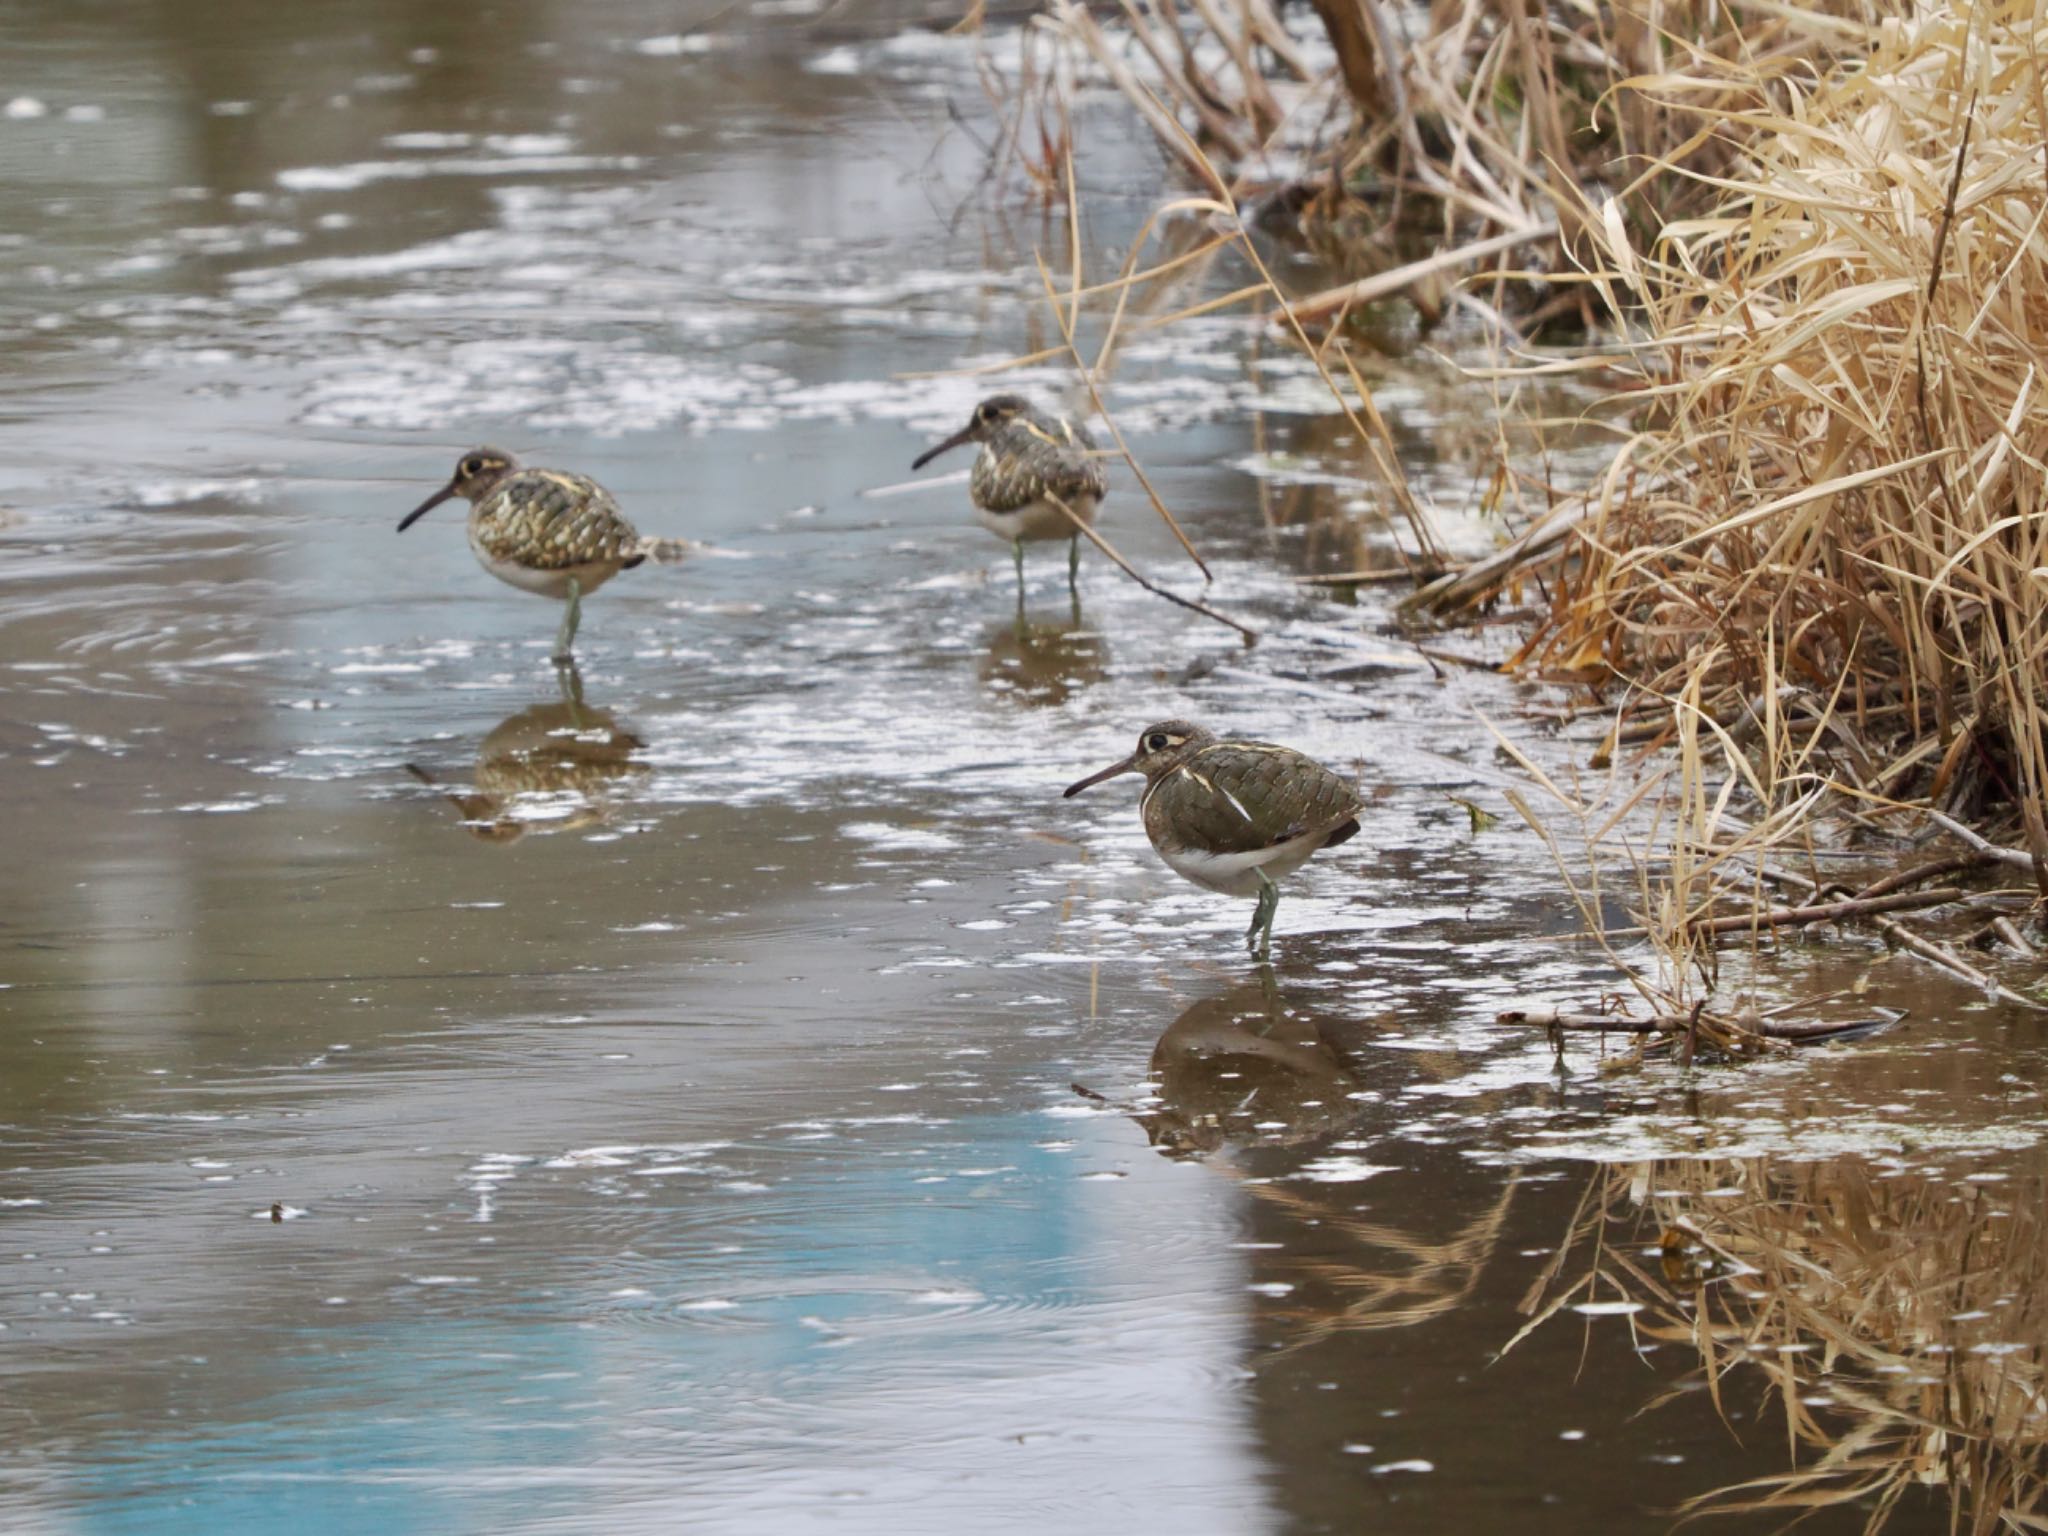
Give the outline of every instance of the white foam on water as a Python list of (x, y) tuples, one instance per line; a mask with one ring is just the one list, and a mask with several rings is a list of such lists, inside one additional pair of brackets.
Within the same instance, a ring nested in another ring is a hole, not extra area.
[(853, 76), (860, 73), (862, 66), (861, 53), (851, 45), (840, 45), (815, 56), (806, 62), (805, 69), (812, 73), (828, 75)]
[(139, 483), (132, 492), (131, 504), (146, 509), (173, 507), (206, 501), (229, 501), (252, 505), (262, 499), (265, 487), (261, 481), (247, 477), (235, 479), (208, 479), (185, 481), (158, 481)]
[(278, 171), (274, 179), (280, 187), (293, 192), (350, 192), (379, 181), (422, 179), (437, 176), (491, 177), (510, 175), (542, 175), (631, 171), (641, 167), (640, 157), (557, 154), (508, 155), (494, 159), (462, 158), (365, 161), (337, 165), (293, 167)]
[(858, 822), (844, 825), (840, 830), (842, 835), (883, 851), (926, 852), (949, 850), (961, 845), (955, 836), (930, 829), (905, 827), (879, 822)]
[(1382, 1173), (1400, 1171), (1396, 1167), (1389, 1165), (1376, 1165), (1354, 1157), (1337, 1156), (1316, 1158), (1305, 1163), (1292, 1177), (1309, 1182), (1330, 1183), (1344, 1183), (1361, 1182)]
[(704, 54), (733, 47), (737, 40), (728, 35), (712, 33), (669, 34), (646, 37), (632, 44), (633, 52), (650, 57), (678, 57)]

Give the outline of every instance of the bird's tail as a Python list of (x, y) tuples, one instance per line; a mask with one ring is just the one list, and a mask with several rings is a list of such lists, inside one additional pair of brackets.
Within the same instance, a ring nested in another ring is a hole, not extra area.
[(642, 536), (633, 552), (639, 559), (671, 564), (683, 563), (704, 546), (695, 541), (681, 538), (648, 537)]

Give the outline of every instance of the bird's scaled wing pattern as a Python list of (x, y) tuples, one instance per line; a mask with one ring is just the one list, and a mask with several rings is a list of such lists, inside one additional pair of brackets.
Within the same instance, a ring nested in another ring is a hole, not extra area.
[(1072, 503), (1084, 497), (1102, 498), (1108, 486), (1101, 466), (1086, 451), (1086, 436), (1063, 422), (1045, 424), (1019, 419), (1009, 422), (986, 443), (974, 466), (970, 488), (977, 505), (997, 514), (1014, 512), (1052, 495)]
[(563, 570), (590, 564), (625, 560), (639, 548), (639, 537), (607, 491), (587, 477), (551, 470), (523, 470), (509, 477), (476, 508), (476, 541), (494, 557), (539, 570)]
[(1176, 829), (1178, 839), (1220, 853), (1248, 853), (1284, 844), (1317, 831), (1334, 830), (1356, 815), (1362, 804), (1354, 786), (1342, 776), (1293, 751), (1260, 743), (1222, 742), (1203, 750), (1159, 781), (1146, 795), (1146, 821), (1160, 820)]

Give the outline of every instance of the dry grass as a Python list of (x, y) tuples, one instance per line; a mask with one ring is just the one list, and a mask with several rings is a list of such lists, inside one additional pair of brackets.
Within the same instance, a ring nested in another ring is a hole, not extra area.
[[(1887, 1177), (1854, 1158), (1799, 1165), (1750, 1160), (1665, 1161), (1600, 1168), (1551, 1267), (1523, 1303), (1536, 1329), (1582, 1301), (1633, 1301), (1635, 1335), (1693, 1351), (1717, 1413), (1754, 1391), (1766, 1406), (1754, 1421), (1783, 1435), (1785, 1470), (1690, 1500), (1685, 1515), (1773, 1511), (1790, 1518), (1828, 1506), (1862, 1507), (1871, 1533), (1900, 1515), (1925, 1517), (1923, 1492), (1947, 1498), (1950, 1530), (1977, 1535), (2048, 1528), (2048, 1312), (2048, 1182), (2037, 1172), (1986, 1188), (1919, 1173)], [(1665, 1401), (1691, 1396), (1683, 1383)]]
[(1994, 800), (2029, 810), (2025, 833), (2038, 861), (2048, 850), (2036, 804), (2048, 782), (2039, 704), (2048, 648), (2048, 529), (2039, 516), (2048, 443), (2039, 372), (2048, 325), (2048, 245), (2041, 242), (2043, 147), (2048, 128), (2028, 33), (1966, 7), (1879, 31), (1868, 67), (1829, 77), (1799, 109), (1753, 139), (1755, 162), (1714, 214), (1669, 225), (1641, 257), (1610, 227), (1602, 280), (1626, 284), (1643, 301), (1645, 390), (1663, 419), (1630, 441), (1591, 497), (1559, 571), (1550, 620), (1524, 655), (1545, 670), (1629, 679), (1666, 709), (1689, 708), (1718, 721), (1760, 716), (1762, 750), (1751, 754), (1765, 796), (1818, 764), (1877, 804), (1910, 788), (1966, 813)]
[[(1289, 33), (1266, 0), (1123, 1), (1110, 23), (1070, 0), (1053, 0), (1045, 26), (1125, 95), (1168, 153), (1199, 181), (1222, 167), (1235, 199), (1263, 205), (1290, 220), (1329, 264), (1367, 275), (1295, 302), (1299, 319), (1327, 321), (1381, 293), (1405, 291), (1430, 320), (1459, 303), (1500, 322), (1506, 312), (1591, 323), (1610, 294), (1589, 283), (1557, 283), (1556, 245), (1583, 256), (1603, 222), (1602, 193), (1627, 185), (1616, 209), (1632, 228), (1651, 231), (1711, 198), (1709, 179), (1727, 170), (1741, 142), (1714, 117), (1759, 98), (1788, 104), (1804, 81), (1855, 47), (1861, 32), (1825, 11), (1796, 11), (1775, 3), (1650, 3), (1538, 8), (1517, 0), (1436, 0), (1422, 16), (1376, 0), (1315, 0), (1327, 49)], [(1643, 167), (1683, 167), (1695, 180), (1640, 175)], [(1490, 277), (1459, 282), (1454, 271), (1491, 261)]]
[[(1965, 824), (2011, 819), (2024, 850), (1996, 850), (2048, 891), (2048, 753), (2042, 699), (2048, 684), (2048, 414), (2041, 410), (2048, 302), (2042, 63), (2048, 16), (2037, 6), (1960, 4), (1867, 25), (1861, 67), (1832, 69), (1780, 111), (1755, 97), (1692, 110), (1745, 151), (1708, 213), (1667, 223), (1638, 251), (1610, 202), (1594, 232), (1601, 262), (1586, 275), (1635, 316), (1634, 362), (1649, 423), (1626, 440), (1603, 477), (1506, 558), (1438, 586), (1424, 601), (1461, 610), (1515, 582), (1542, 582), (1549, 613), (1518, 659), (1521, 668), (1616, 694), (1614, 727), (1598, 756), (1675, 745), (1681, 758), (1668, 875), (1645, 904), (1646, 919), (1680, 958), (1702, 953), (1701, 919), (1732, 896), (1759, 898), (1773, 857), (1848, 828), (1901, 837), (1939, 822), (1984, 846)], [(1740, 837), (1721, 834), (1732, 811), (1747, 823)]]

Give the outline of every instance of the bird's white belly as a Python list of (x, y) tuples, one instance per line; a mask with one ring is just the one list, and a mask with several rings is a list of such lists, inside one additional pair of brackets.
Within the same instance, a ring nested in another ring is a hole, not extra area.
[[(1040, 499), (1008, 512), (998, 512), (976, 507), (977, 518), (985, 528), (1006, 541), (1041, 541), (1074, 537), (1076, 532), (1073, 522), (1054, 501)], [(1099, 504), (1098, 497), (1085, 495), (1076, 498), (1068, 504), (1083, 523), (1093, 526)]]
[(1276, 882), (1297, 870), (1314, 854), (1328, 834), (1325, 830), (1272, 847), (1240, 853), (1212, 853), (1188, 848), (1158, 849), (1164, 861), (1178, 874), (1201, 887), (1236, 896), (1256, 896), (1265, 882)]
[(470, 548), (481, 566), (494, 577), (522, 590), (558, 600), (567, 600), (570, 579), (576, 579), (581, 595), (587, 596), (616, 573), (616, 566), (606, 563), (592, 564), (564, 569), (540, 569), (495, 556), (473, 539)]

